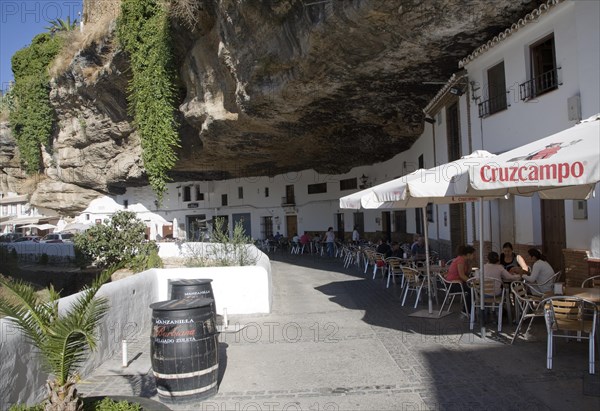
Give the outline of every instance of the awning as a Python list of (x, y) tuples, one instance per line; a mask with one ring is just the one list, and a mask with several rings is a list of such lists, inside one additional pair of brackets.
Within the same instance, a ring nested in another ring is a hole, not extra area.
[(0, 225), (16, 225), (21, 226), (19, 225), (35, 224), (39, 223), (39, 222), (41, 218), (39, 217), (23, 217), (21, 218), (16, 218), (5, 221), (0, 223)]

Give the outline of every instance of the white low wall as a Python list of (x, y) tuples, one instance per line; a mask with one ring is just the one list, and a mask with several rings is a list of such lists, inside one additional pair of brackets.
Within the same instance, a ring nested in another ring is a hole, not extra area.
[[(118, 281), (109, 283), (101, 287), (99, 294), (109, 299), (109, 310), (99, 330), (98, 347), (81, 369), (81, 375), (84, 377), (121, 349), (121, 341), (126, 338), (129, 342), (139, 338), (145, 338), (149, 335), (152, 310), (148, 307), (154, 302), (167, 299), (169, 279), (194, 278), (208, 278), (213, 279), (212, 285), (218, 314), (226, 307), (228, 315), (235, 314), (267, 313), (271, 311), (272, 298), (272, 290), (270, 260), (261, 252), (255, 266), (157, 269), (152, 269)], [(2, 356), (0, 363), (0, 410), (8, 409), (11, 404), (31, 404), (41, 401), (45, 395), (44, 385), (48, 375), (41, 370), (40, 361), (31, 345), (26, 343), (21, 332), (3, 318), (0, 322), (0, 352)], [(65, 310), (74, 302), (78, 294), (60, 299), (60, 310)]]

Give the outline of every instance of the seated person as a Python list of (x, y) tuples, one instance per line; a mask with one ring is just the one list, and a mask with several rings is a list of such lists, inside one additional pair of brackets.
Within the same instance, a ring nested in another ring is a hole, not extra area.
[(520, 280), (521, 276), (516, 274), (512, 274), (501, 266), (499, 257), (498, 253), (492, 251), (488, 255), (488, 262), (484, 265), (483, 270), (484, 279), (492, 278), (500, 281), (501, 283), (495, 282), (495, 295), (501, 294), (501, 287), (503, 281), (513, 281)]
[(555, 273), (553, 269), (547, 261), (545, 256), (538, 250), (534, 248), (528, 249), (528, 254), (532, 262), (532, 266), (530, 270), (530, 275), (523, 275), (522, 278), (527, 283), (539, 284), (532, 287), (537, 293), (542, 294), (552, 291), (553, 287), (553, 283), (548, 281)]
[(508, 271), (515, 274), (527, 273), (529, 269), (523, 257), (513, 252), (513, 247), (510, 242), (506, 242), (503, 246), (503, 252), (500, 256), (500, 264)]
[(280, 234), (277, 230), (277, 232), (273, 238), (276, 241), (278, 241), (283, 237), (282, 234)]
[(453, 260), (447, 272), (446, 279), (448, 281), (456, 282), (450, 286), (451, 293), (460, 291), (462, 283), (462, 288), (465, 294), (467, 309), (467, 315), (469, 315), (471, 307), (471, 301), (470, 288), (465, 284), (469, 279), (470, 269), (475, 251), (472, 246), (467, 245), (465, 246), (459, 246), (457, 250), (457, 255)]
[(390, 257), (394, 257), (403, 258), (403, 251), (400, 247), (399, 243), (395, 241), (393, 243), (392, 241)]
[(304, 231), (304, 233), (300, 238), (300, 244), (305, 245), (307, 245), (310, 241), (310, 236), (309, 236), (307, 231)]
[(385, 259), (386, 258), (390, 256), (392, 250), (390, 246), (384, 238), (381, 238), (378, 243), (378, 245), (375, 252), (383, 254)]
[(299, 244), (300, 240), (300, 238), (297, 233), (294, 233), (294, 236), (292, 238), (292, 242), (295, 244)]
[(411, 254), (413, 259), (417, 261), (422, 261), (426, 259), (426, 251), (424, 237), (420, 236), (419, 236), (416, 242), (412, 244), (411, 250)]

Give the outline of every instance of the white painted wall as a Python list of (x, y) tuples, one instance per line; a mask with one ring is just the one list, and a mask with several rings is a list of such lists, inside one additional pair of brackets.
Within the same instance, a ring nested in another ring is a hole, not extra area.
[[(484, 101), (488, 97), (483, 93), (487, 86), (487, 69), (504, 60), (506, 84), (510, 92), (508, 109), (479, 120), (477, 101), (471, 105), (472, 128), (474, 148), (482, 148), (491, 152), (502, 152), (547, 136), (571, 127), (576, 122), (568, 120), (567, 101), (572, 96), (581, 95), (582, 118), (586, 118), (600, 111), (600, 53), (598, 43), (600, 36), (600, 1), (567, 1), (555, 7), (536, 22), (527, 25), (465, 66), (469, 74), (469, 80), (480, 89), (474, 93)], [(523, 102), (519, 98), (517, 86), (529, 79), (529, 46), (552, 32), (554, 36), (559, 79), (562, 83), (558, 89), (545, 94), (532, 101)], [(573, 220), (572, 201), (565, 201), (565, 210), (567, 238), (567, 248), (591, 249), (592, 243), (600, 234), (600, 204), (598, 199), (591, 199), (588, 203), (588, 220)], [(516, 242), (527, 244), (541, 244), (540, 204), (538, 197), (517, 199), (515, 205)], [(492, 220), (491, 227), (488, 220), (488, 227), (497, 232), (500, 228)]]
[[(222, 313), (222, 308), (227, 307), (228, 315), (259, 313), (269, 313), (272, 305), (272, 291), (270, 262), (267, 256), (261, 253), (256, 266), (244, 267), (221, 267), (166, 269), (152, 269), (121, 280), (103, 285), (97, 294), (106, 297), (109, 301), (109, 310), (99, 330), (99, 339), (97, 349), (84, 364), (80, 372), (84, 378), (107, 359), (120, 351), (123, 338), (131, 341), (140, 338), (149, 338), (152, 311), (149, 307), (152, 303), (168, 299), (167, 285), (170, 279), (193, 278), (211, 278), (216, 304), (217, 313)], [(4, 319), (0, 319), (0, 350), (2, 357), (0, 364), (0, 407), (7, 410), (11, 404), (30, 404), (41, 401), (45, 395), (44, 386), (47, 376), (40, 367), (40, 359), (18, 330)], [(60, 299), (60, 308), (63, 312), (77, 299), (79, 294)]]

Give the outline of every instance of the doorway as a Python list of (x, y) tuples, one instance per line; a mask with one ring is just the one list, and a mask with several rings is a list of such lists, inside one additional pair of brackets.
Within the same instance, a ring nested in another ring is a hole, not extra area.
[(291, 239), (294, 235), (298, 233), (297, 216), (295, 215), (286, 215), (286, 234), (289, 239)]
[(188, 241), (203, 241), (207, 237), (209, 237), (207, 224), (206, 215), (203, 214), (199, 215), (190, 215), (186, 216), (186, 232)]
[(335, 219), (336, 223), (335, 225), (336, 237), (338, 241), (345, 242), (345, 238), (344, 219), (344, 214), (340, 213), (339, 213), (335, 215)]
[(392, 235), (391, 226), (392, 228), (391, 219), (391, 212), (382, 212), (381, 216), (382, 228), (382, 233), (384, 238), (387, 242), (391, 241), (391, 233)]
[(564, 276), (564, 264), (563, 251), (566, 247), (565, 212), (563, 200), (541, 200), (542, 226), (542, 252), (547, 258), (549, 264), (551, 265), (555, 272), (562, 271)]
[(241, 223), (244, 231), (244, 236), (250, 237), (251, 235), (251, 214), (249, 213), (240, 213), (238, 214), (232, 214), (232, 218), (233, 226), (234, 230), (238, 223)]
[(450, 204), (450, 235), (452, 251), (452, 255), (455, 255), (458, 246), (466, 244), (465, 215), (465, 204)]

